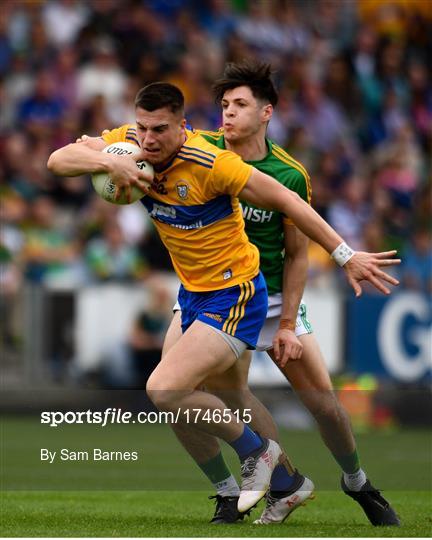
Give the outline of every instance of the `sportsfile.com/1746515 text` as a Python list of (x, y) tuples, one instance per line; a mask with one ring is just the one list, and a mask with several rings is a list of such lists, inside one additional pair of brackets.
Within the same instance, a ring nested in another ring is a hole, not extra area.
[(45, 424), (51, 427), (57, 427), (63, 424), (94, 424), (103, 427), (114, 424), (175, 424), (181, 422), (188, 424), (201, 422), (230, 423), (233, 419), (239, 422), (250, 423), (252, 419), (250, 409), (237, 410), (223, 409), (203, 409), (199, 408), (183, 409), (178, 409), (175, 411), (141, 411), (135, 414), (129, 411), (124, 411), (119, 408), (108, 408), (102, 411), (93, 411), (89, 409), (85, 411), (45, 411), (41, 412), (40, 419), (41, 424)]

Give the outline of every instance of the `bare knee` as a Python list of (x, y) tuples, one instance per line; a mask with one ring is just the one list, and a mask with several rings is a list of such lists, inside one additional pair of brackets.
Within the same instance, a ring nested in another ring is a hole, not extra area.
[(147, 382), (146, 387), (146, 392), (148, 397), (159, 410), (166, 410), (164, 400), (162, 399), (165, 392), (162, 390), (157, 390), (157, 388), (150, 377)]
[(180, 400), (184, 393), (171, 387), (169, 381), (162, 382), (157, 375), (152, 374), (148, 380), (146, 386), (146, 393), (155, 406), (161, 411), (171, 411), (178, 408)]

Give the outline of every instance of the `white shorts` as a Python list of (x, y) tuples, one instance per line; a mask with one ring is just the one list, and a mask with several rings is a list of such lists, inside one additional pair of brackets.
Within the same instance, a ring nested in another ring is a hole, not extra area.
[[(267, 317), (259, 336), (256, 348), (259, 351), (265, 351), (273, 347), (272, 340), (279, 327), (279, 323), (282, 310), (282, 293), (276, 293), (268, 297), (268, 308)], [(298, 337), (305, 334), (311, 334), (313, 330), (311, 325), (307, 318), (307, 311), (306, 304), (301, 300), (296, 320), (295, 335)]]
[[(279, 323), (282, 310), (282, 293), (276, 293), (268, 297), (268, 307), (267, 316), (263, 327), (259, 335), (256, 350), (259, 351), (265, 351), (273, 347), (272, 341), (279, 327)], [(300, 303), (296, 321), (295, 335), (298, 337), (305, 334), (311, 334), (313, 331), (312, 327), (307, 317), (307, 310), (306, 305), (302, 299)], [(177, 301), (173, 308), (173, 312), (180, 311), (180, 306)]]

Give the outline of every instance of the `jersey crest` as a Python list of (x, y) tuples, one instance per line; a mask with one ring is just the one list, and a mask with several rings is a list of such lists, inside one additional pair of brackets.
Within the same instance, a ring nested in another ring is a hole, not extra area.
[(178, 196), (181, 200), (184, 200), (188, 198), (189, 189), (189, 185), (186, 181), (181, 181), (176, 183), (176, 188)]

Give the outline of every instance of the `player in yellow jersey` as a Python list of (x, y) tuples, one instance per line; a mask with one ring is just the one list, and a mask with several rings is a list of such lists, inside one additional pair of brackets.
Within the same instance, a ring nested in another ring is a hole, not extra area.
[[(324, 247), (343, 268), (357, 295), (361, 294), (360, 281), (367, 280), (385, 294), (391, 293), (382, 281), (396, 285), (397, 281), (380, 269), (400, 262), (391, 258), (395, 252), (375, 254), (352, 251), (338, 234), (304, 201), (270, 177), (242, 162), (240, 158), (228, 151), (215, 148), (198, 135), (188, 132), (185, 127), (183, 96), (178, 88), (167, 83), (153, 83), (140, 90), (135, 101), (138, 142), (142, 150), (142, 158), (152, 163), (155, 169), (154, 179), (138, 169), (130, 156), (113, 156), (76, 143), (55, 151), (48, 160), (48, 166), (53, 173), (63, 176), (73, 176), (96, 172), (108, 172), (119, 193), (129, 194), (132, 185), (148, 193), (144, 200), (183, 284), (178, 298), (182, 312), (182, 335), (165, 350), (161, 362), (148, 380), (147, 392), (159, 410), (180, 412), (185, 420), (189, 411), (199, 409), (202, 413), (196, 417), (195, 428), (223, 439), (235, 449), (241, 461), (242, 484), (238, 505), (239, 512), (248, 511), (264, 496), (268, 488), (272, 472), (282, 456), (280, 446), (272, 440), (262, 439), (228, 409), (222, 400), (198, 389), (207, 378), (224, 372), (232, 367), (246, 348), (254, 348), (267, 311), (267, 291), (258, 267), (258, 254), (245, 235), (237, 196), (258, 206), (276, 209), (293, 220), (300, 230)], [(151, 188), (145, 182), (152, 181)]]

